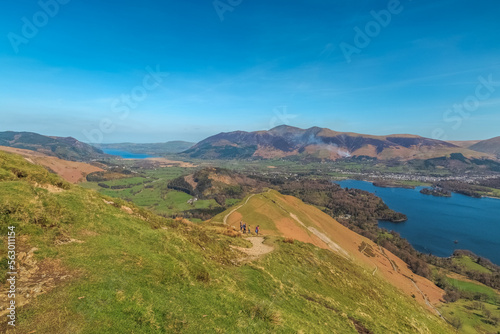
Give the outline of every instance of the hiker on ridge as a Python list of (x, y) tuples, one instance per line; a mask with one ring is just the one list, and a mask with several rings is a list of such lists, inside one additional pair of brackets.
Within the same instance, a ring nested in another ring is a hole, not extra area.
[(251, 234), (251, 230), (250, 225), (247, 226), (248, 234)]
[(243, 221), (240, 221), (240, 231), (241, 233), (243, 229), (242, 222)]
[(243, 227), (243, 234), (246, 234), (246, 225), (244, 222)]
[(255, 232), (257, 236), (259, 235), (259, 231), (260, 231), (259, 225), (257, 225), (256, 229), (255, 227)]

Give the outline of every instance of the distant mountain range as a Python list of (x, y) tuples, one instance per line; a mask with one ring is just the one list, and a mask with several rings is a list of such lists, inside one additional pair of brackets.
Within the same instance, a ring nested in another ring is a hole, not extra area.
[(105, 150), (117, 150), (126, 151), (135, 154), (160, 155), (170, 153), (178, 153), (186, 150), (195, 145), (195, 143), (182, 141), (171, 141), (164, 143), (146, 143), (144, 144), (130, 143), (99, 144), (93, 145), (99, 148)]
[(5, 132), (0, 132), (0, 146), (3, 146), (29, 150), (39, 152), (49, 156), (54, 156), (64, 160), (77, 161), (87, 161), (106, 157), (103, 151), (88, 144), (79, 141), (71, 137), (62, 137), (46, 136), (30, 132), (18, 132), (9, 131)]
[(399, 159), (403, 160), (426, 159), (445, 156), (454, 153), (460, 153), (469, 158), (495, 158), (488, 150), (480, 152), (448, 142), (407, 134), (400, 134), (384, 136), (377, 136), (352, 133), (337, 132), (326, 128), (313, 127), (308, 129), (304, 129), (283, 125), (267, 131), (246, 132), (238, 131), (218, 134), (205, 139), (182, 153), (192, 158), (213, 159), (254, 158), (261, 158), (265, 159), (291, 157), (304, 158), (313, 158), (329, 160), (336, 160), (351, 157), (370, 157), (382, 160)]
[(4, 146), (35, 151), (62, 159), (74, 161), (86, 161), (97, 159), (110, 158), (103, 151), (108, 149), (125, 151), (136, 154), (159, 155), (177, 153), (191, 158), (204, 159), (246, 159), (250, 158), (263, 159), (287, 158), (300, 160), (307, 159), (335, 160), (353, 157), (367, 157), (382, 160), (398, 159), (402, 160), (429, 159), (447, 156), (454, 153), (461, 154), (466, 158), (483, 159), (495, 159), (500, 157), (500, 137), (482, 141), (456, 141), (448, 142), (407, 134), (399, 134), (384, 136), (378, 136), (352, 133), (338, 132), (325, 128), (314, 127), (305, 129), (283, 125), (267, 131), (257, 131), (253, 132), (237, 131), (214, 135), (196, 144), (183, 141), (172, 141), (164, 143), (141, 144), (129, 143), (88, 145), (71, 137), (62, 137), (46, 136), (29, 132), (0, 132), (0, 146)]

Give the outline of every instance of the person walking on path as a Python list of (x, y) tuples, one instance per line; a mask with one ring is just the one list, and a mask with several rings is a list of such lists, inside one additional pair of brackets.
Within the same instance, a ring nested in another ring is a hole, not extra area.
[(248, 234), (251, 234), (251, 229), (250, 225), (247, 226)]
[(260, 231), (259, 225), (257, 225), (256, 229), (255, 227), (255, 232), (257, 236), (259, 235), (259, 231)]
[(240, 231), (241, 233), (243, 229), (242, 222), (243, 221), (240, 221)]
[(243, 234), (246, 234), (246, 225), (244, 222), (243, 227)]

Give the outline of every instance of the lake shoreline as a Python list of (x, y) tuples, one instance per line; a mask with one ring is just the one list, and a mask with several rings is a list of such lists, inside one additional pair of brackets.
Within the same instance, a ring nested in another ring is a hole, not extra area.
[[(380, 188), (391, 188), (410, 189), (414, 189), (417, 187), (426, 187), (428, 184), (424, 182), (421, 183), (421, 185), (409, 185), (401, 184), (397, 182), (387, 181), (386, 185), (385, 182), (381, 182), (376, 180), (365, 179), (361, 179), (361, 181), (372, 183), (375, 187)], [(473, 198), (485, 198), (500, 199), (500, 197), (482, 195), (479, 197), (472, 196), (468, 194), (456, 192), (454, 191), (449, 191), (453, 194), (458, 194)], [(449, 197), (447, 196), (436, 196), (439, 197)], [(345, 179), (343, 180), (347, 180), (349, 179)], [(437, 195), (433, 195), (431, 196), (435, 196)]]
[(497, 219), (500, 214), (499, 198), (475, 198), (453, 192), (452, 197), (429, 196), (419, 192), (425, 187), (418, 187), (414, 189), (400, 188), (384, 188), (376, 187), (371, 181), (345, 180), (335, 182), (345, 188), (353, 188), (368, 191), (379, 197), (393, 210), (404, 213), (408, 217), (408, 221), (397, 223), (379, 220), (378, 227), (385, 229), (395, 231), (410, 242), (413, 247), (420, 252), (426, 254), (430, 253), (436, 256), (445, 258), (451, 256), (456, 249), (466, 249), (496, 264), (500, 264), (500, 256), (497, 251), (500, 247), (500, 225)]

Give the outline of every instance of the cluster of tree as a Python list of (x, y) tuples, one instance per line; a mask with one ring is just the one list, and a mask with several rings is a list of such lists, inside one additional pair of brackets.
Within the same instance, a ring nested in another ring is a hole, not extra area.
[(407, 218), (404, 214), (393, 211), (378, 197), (371, 193), (357, 189), (344, 189), (338, 185), (327, 180), (301, 180), (299, 181), (284, 182), (276, 186), (278, 190), (285, 194), (296, 196), (306, 202), (324, 208), (323, 210), (334, 217), (349, 215), (354, 224), (360, 227), (367, 225), (377, 225), (377, 220), (385, 220), (395, 222), (404, 222)]
[(86, 178), (88, 182), (101, 182), (106, 181), (123, 178), (129, 177), (132, 173), (133, 172), (129, 170), (121, 167), (113, 167), (105, 171), (101, 171), (95, 172), (88, 174)]
[(192, 196), (196, 195), (195, 191), (191, 185), (186, 181), (184, 176), (182, 176), (171, 180), (168, 184), (168, 188), (171, 189), (179, 191), (184, 192)]
[[(494, 178), (479, 180), (473, 184), (460, 181), (453, 180), (443, 181), (436, 182), (433, 186), (434, 189), (439, 189), (439, 191), (445, 194), (453, 192), (459, 193), (468, 196), (478, 198), (482, 197), (482, 193), (491, 191), (489, 188), (493, 188), (500, 189), (500, 177), (498, 178)], [(439, 193), (435, 194), (439, 197)]]
[(478, 198), (482, 197), (480, 191), (488, 190), (479, 186), (470, 184), (464, 182), (451, 180), (449, 181), (440, 181), (434, 184), (434, 187), (438, 187), (447, 191), (459, 193), (468, 196)]
[(451, 197), (451, 192), (447, 190), (440, 188), (425, 188), (421, 190), (420, 193), (427, 195), (429, 195), (441, 197)]
[(97, 186), (107, 189), (111, 189), (115, 190), (128, 189), (136, 186), (146, 184), (154, 182), (150, 180), (147, 180), (142, 182), (130, 184), (114, 185), (109, 185), (101, 182), (97, 184), (99, 185)]
[(224, 207), (212, 207), (214, 208), (194, 209), (182, 212), (182, 217), (187, 218), (197, 218), (205, 221), (210, 219), (220, 213), (225, 211), (227, 209)]
[(498, 189), (500, 189), (500, 177), (496, 178), (493, 178), (481, 180), (477, 181), (476, 184), (480, 186), (488, 187)]

